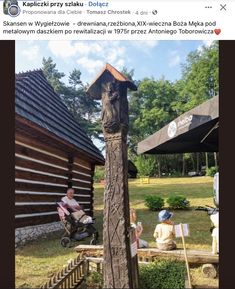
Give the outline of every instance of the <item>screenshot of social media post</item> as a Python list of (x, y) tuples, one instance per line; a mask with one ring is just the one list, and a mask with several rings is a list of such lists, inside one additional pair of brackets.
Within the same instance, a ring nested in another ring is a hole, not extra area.
[(36, 0), (0, 0), (0, 44), (7, 40), (15, 45), (15, 93), (14, 97), (15, 115), (15, 162), (14, 166), (15, 182), (15, 288), (219, 288), (219, 86), (220, 40), (234, 40), (234, 13), (235, 3), (231, 1), (140, 1), (108, 0), (104, 1)]

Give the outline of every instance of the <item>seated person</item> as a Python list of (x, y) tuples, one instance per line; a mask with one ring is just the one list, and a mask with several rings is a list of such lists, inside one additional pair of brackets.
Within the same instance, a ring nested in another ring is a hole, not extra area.
[(157, 246), (158, 249), (163, 250), (171, 250), (176, 249), (176, 244), (174, 240), (175, 235), (174, 228), (174, 224), (170, 219), (173, 215), (173, 213), (172, 213), (167, 210), (163, 210), (161, 211), (160, 211), (158, 216), (161, 223), (156, 226), (155, 230), (153, 235), (156, 240)]
[(138, 248), (145, 248), (149, 247), (148, 243), (145, 240), (141, 239), (140, 238), (141, 235), (143, 231), (143, 227), (141, 222), (137, 222), (137, 226), (136, 223), (137, 217), (136, 210), (134, 209), (130, 209), (130, 221), (131, 227), (135, 228), (137, 241), (138, 245)]
[(212, 253), (214, 254), (218, 254), (219, 252), (219, 214), (218, 212), (216, 213), (211, 215), (210, 218), (213, 224), (211, 235), (212, 237)]
[(87, 216), (78, 203), (74, 198), (74, 189), (72, 188), (68, 188), (67, 191), (66, 196), (65, 196), (61, 199), (64, 205), (69, 212), (70, 212), (74, 219), (80, 222), (85, 224), (90, 223), (92, 223), (92, 218), (89, 216)]

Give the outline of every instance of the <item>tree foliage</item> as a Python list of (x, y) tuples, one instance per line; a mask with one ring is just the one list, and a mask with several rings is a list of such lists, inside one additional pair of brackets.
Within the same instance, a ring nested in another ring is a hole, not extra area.
[(182, 66), (182, 77), (175, 85), (179, 97), (176, 103), (173, 105), (179, 114), (189, 110), (194, 107), (200, 104), (210, 98), (218, 94), (219, 86), (218, 75), (219, 63), (218, 42), (214, 41), (211, 46), (204, 46), (199, 50), (194, 51), (189, 54), (186, 61)]
[(140, 155), (135, 158), (135, 164), (137, 168), (139, 176), (154, 176), (156, 171), (156, 158), (155, 156), (147, 155)]
[(101, 131), (101, 126), (98, 118), (97, 117), (100, 111), (100, 107), (99, 103), (86, 94), (86, 87), (81, 80), (81, 73), (79, 69), (75, 69), (69, 74), (68, 79), (68, 85), (61, 81), (61, 78), (65, 76), (65, 74), (57, 70), (56, 65), (50, 57), (47, 59), (43, 58), (42, 64), (44, 65), (42, 69), (48, 81), (52, 86), (56, 92), (60, 95), (61, 99), (74, 117), (80, 124), (84, 129), (90, 137), (98, 138)]
[(43, 57), (42, 64), (43, 65), (42, 69), (44, 74), (48, 81), (54, 89), (55, 91), (56, 92), (60, 94), (61, 90), (62, 89), (64, 84), (63, 83), (61, 80), (65, 75), (64, 73), (60, 72), (56, 69), (56, 64), (54, 63), (53, 62), (52, 58), (50, 57), (47, 59)]

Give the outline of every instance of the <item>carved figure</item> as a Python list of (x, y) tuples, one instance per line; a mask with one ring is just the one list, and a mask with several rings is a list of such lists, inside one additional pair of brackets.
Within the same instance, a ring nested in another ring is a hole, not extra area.
[(106, 88), (102, 96), (103, 105), (102, 108), (102, 118), (104, 130), (108, 133), (115, 133), (119, 131), (120, 127), (120, 110), (119, 106), (120, 100), (119, 102), (120, 97), (119, 92), (119, 84), (115, 80), (112, 82), (107, 83)]

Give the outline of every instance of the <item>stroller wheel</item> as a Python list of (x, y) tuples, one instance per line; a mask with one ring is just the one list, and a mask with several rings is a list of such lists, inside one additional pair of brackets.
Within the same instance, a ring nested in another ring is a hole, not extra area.
[(99, 236), (99, 235), (98, 231), (94, 233), (96, 241), (98, 240)]
[(92, 238), (90, 242), (90, 245), (96, 245), (97, 240), (94, 238)]
[(90, 245), (96, 245), (98, 240), (98, 232), (96, 232), (92, 234), (92, 238), (90, 242)]
[(60, 242), (60, 244), (64, 247), (69, 248), (71, 243), (71, 241), (69, 237), (63, 237)]

